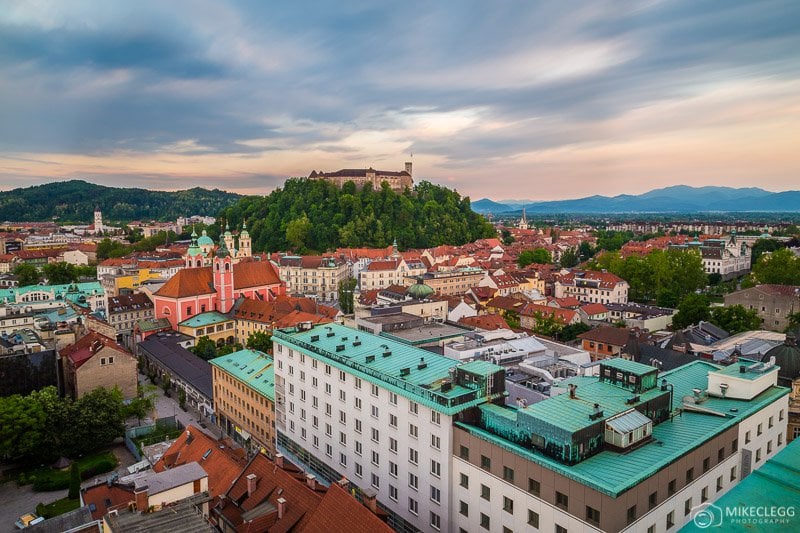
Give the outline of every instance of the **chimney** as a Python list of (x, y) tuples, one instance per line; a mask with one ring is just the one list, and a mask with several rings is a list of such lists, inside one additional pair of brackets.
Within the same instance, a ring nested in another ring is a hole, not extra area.
[(575, 399), (576, 397), (576, 393), (577, 385), (573, 384), (569, 384), (569, 395), (570, 399)]
[(342, 477), (341, 479), (336, 482), (340, 487), (347, 491), (349, 491), (349, 482), (346, 477)]
[(316, 476), (312, 474), (307, 474), (306, 476), (306, 480), (308, 487), (312, 490), (316, 490), (317, 484), (316, 480)]
[(149, 509), (148, 501), (149, 503), (148, 490), (148, 486), (143, 486), (138, 490), (134, 492), (136, 507), (137, 510), (141, 512), (145, 512)]
[(362, 491), (363, 498), (364, 504), (373, 514), (377, 514), (378, 510), (377, 505), (377, 492), (373, 487), (368, 487)]
[(247, 491), (248, 497), (252, 496), (256, 489), (257, 483), (257, 478), (256, 474), (252, 473), (246, 476), (247, 486)]
[(280, 453), (276, 453), (275, 458), (275, 463), (279, 468), (283, 469), (284, 467), (284, 456)]
[(277, 499), (277, 503), (278, 519), (282, 519), (285, 513), (286, 509), (286, 499), (281, 497)]

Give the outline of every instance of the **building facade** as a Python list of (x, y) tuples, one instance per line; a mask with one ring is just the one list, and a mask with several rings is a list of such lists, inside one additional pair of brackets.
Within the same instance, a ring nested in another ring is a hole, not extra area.
[(347, 182), (353, 182), (358, 188), (368, 183), (372, 186), (374, 190), (380, 190), (385, 181), (393, 191), (400, 193), (407, 189), (413, 188), (412, 169), (412, 162), (406, 162), (404, 170), (399, 172), (391, 171), (376, 170), (372, 168), (362, 169), (343, 169), (329, 173), (313, 171), (307, 178), (311, 180), (327, 180), (341, 188)]
[(341, 259), (335, 257), (317, 256), (282, 256), (278, 262), (280, 277), (286, 284), (286, 290), (290, 294), (316, 297), (323, 301), (333, 301), (338, 299), (338, 291), (339, 283), (349, 278), (351, 273), (349, 265)]
[[(434, 289), (437, 294), (455, 296), (464, 295), (470, 288), (477, 287), (485, 274), (485, 270), (474, 267), (464, 267), (451, 270), (429, 272), (422, 275), (424, 283)], [(407, 285), (411, 285), (417, 282), (415, 277), (407, 276), (403, 283)]]
[(131, 349), (133, 346), (133, 331), (136, 324), (139, 320), (148, 320), (154, 317), (153, 304), (145, 294), (139, 293), (125, 295), (109, 297), (107, 311), (107, 322), (114, 328), (117, 340), (121, 344)]
[(585, 271), (573, 271), (559, 277), (555, 282), (554, 297), (559, 298), (574, 297), (582, 303), (599, 303), (603, 304), (616, 303), (627, 303), (629, 284), (624, 280), (609, 272)]
[(724, 306), (741, 305), (747, 309), (755, 310), (761, 319), (764, 328), (775, 331), (784, 331), (789, 325), (789, 316), (794, 313), (800, 312), (800, 287), (788, 285), (777, 285), (763, 284), (724, 295)]
[(79, 398), (99, 387), (112, 388), (117, 386), (125, 399), (131, 399), (137, 396), (138, 375), (137, 360), (131, 353), (119, 345), (112, 339), (96, 332), (90, 332), (72, 345), (62, 349), (60, 353), (65, 389), (72, 398)]

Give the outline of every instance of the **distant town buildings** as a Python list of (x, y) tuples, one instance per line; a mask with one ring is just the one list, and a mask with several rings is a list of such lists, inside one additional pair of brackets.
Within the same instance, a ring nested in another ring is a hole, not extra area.
[(788, 327), (790, 315), (800, 312), (800, 287), (795, 286), (762, 284), (724, 295), (724, 302), (725, 306), (741, 305), (747, 309), (756, 311), (761, 319), (764, 328), (776, 331), (782, 331)]

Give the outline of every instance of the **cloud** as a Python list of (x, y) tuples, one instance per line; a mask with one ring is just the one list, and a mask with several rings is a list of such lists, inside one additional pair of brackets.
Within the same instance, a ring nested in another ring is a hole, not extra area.
[(656, 183), (721, 184), (732, 182), (780, 189), (793, 187), (800, 158), (791, 151), (792, 139), (800, 138), (800, 55), (800, 6), (797, 2), (671, 1), (586, 2), (565, 8), (563, 2), (429, 3), (312, 2), (307, 4), (211, 1), (137, 2), (135, 7), (124, 3), (11, 1), (0, 15), (0, 182), (3, 186), (72, 176), (94, 178), (108, 184), (179, 188), (181, 183), (268, 192), (286, 177), (352, 166), (378, 166), (397, 170), (412, 151), (416, 175), (445, 183), (475, 197), (521, 196), (551, 198), (630, 192)]

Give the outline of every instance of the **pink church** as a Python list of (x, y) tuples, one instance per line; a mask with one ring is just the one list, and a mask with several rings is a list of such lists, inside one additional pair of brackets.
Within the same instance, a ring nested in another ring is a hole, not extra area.
[(210, 311), (225, 313), (230, 311), (236, 299), (243, 297), (256, 300), (269, 301), (285, 293), (285, 286), (272, 264), (268, 261), (244, 260), (237, 262), (231, 256), (223, 240), (214, 256), (211, 266), (202, 266), (201, 253), (196, 243), (196, 235), (193, 235), (193, 242), (186, 257), (186, 268), (180, 270), (153, 294), (154, 311), (156, 318), (167, 318), (173, 328), (177, 330), (177, 324), (198, 314)]

